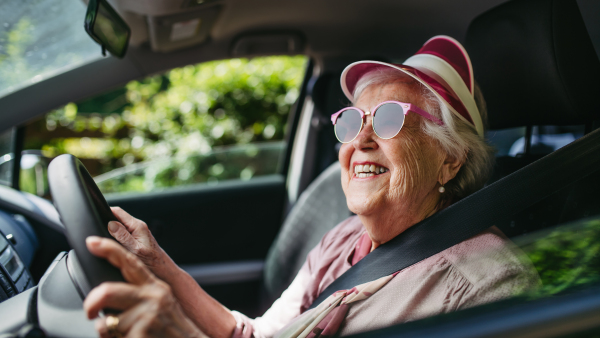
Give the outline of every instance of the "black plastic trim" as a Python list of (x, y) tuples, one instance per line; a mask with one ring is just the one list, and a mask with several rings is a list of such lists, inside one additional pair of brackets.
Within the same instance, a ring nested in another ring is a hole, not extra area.
[(27, 315), (27, 323), (35, 325), (39, 325), (39, 318), (37, 310), (37, 299), (38, 289), (36, 286), (30, 295), (29, 304)]
[(13, 132), (12, 152), (14, 155), (12, 170), (11, 183), (11, 187), (17, 190), (20, 190), (20, 165), (22, 154), (24, 139), (25, 130), (23, 126), (19, 126), (14, 129)]

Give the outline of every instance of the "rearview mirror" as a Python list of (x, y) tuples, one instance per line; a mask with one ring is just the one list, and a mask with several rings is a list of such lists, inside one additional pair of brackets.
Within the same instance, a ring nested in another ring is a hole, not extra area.
[(114, 9), (110, 5), (106, 0), (90, 0), (88, 6), (84, 26), (87, 33), (98, 43), (102, 46), (104, 56), (107, 49), (113, 55), (119, 58), (123, 58), (126, 52), (131, 32), (130, 28)]

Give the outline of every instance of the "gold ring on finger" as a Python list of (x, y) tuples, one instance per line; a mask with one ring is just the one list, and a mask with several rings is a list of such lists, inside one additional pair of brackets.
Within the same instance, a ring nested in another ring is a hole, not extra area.
[(114, 338), (122, 338), (122, 334), (118, 331), (119, 319), (118, 317), (112, 315), (108, 315), (105, 319), (105, 322), (107, 329), (109, 335)]

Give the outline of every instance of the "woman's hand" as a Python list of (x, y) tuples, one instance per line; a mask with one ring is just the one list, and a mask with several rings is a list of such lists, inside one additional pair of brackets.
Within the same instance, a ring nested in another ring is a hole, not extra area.
[[(155, 277), (140, 259), (111, 239), (96, 237), (89, 237), (86, 242), (89, 251), (96, 256), (107, 259), (110, 263), (120, 269), (127, 283), (111, 282), (105, 282), (91, 291), (84, 302), (84, 309), (89, 319), (97, 317), (100, 310), (109, 308), (123, 311), (118, 317), (118, 324), (115, 329), (124, 337), (206, 337), (186, 315), (173, 294), (169, 285)], [(101, 318), (96, 321), (96, 328), (102, 338), (116, 336), (114, 331), (109, 332), (107, 325), (106, 318)]]
[(149, 229), (146, 223), (132, 216), (119, 207), (111, 207), (112, 212), (120, 222), (111, 221), (108, 225), (108, 229), (110, 234), (128, 250), (138, 257), (153, 273), (163, 280), (168, 275), (167, 271), (175, 265), (173, 262), (158, 244)]

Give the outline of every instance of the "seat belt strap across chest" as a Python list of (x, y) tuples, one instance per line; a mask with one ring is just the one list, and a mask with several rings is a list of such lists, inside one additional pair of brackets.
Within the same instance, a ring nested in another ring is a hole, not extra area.
[(335, 291), (349, 289), (353, 287), (394, 273), (417, 263), (480, 233), (493, 226), (495, 222), (507, 220), (512, 215), (526, 209), (546, 197), (595, 172), (600, 170), (600, 129), (593, 132), (505, 177), (411, 227), (390, 241), (380, 246), (344, 273), (324, 290), (311, 305), (313, 309)]

